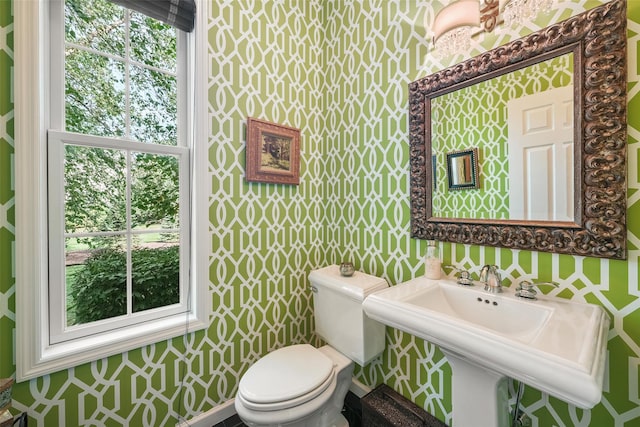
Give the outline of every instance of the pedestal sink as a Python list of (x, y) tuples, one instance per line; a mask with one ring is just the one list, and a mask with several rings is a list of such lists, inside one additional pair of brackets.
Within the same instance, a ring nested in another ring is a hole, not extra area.
[(431, 280), (421, 277), (386, 289), (368, 296), (363, 303), (365, 311), (370, 318), (439, 345), (449, 361), (453, 371), (453, 419), (455, 427), (509, 427), (509, 416), (506, 380), (511, 377), (577, 406), (589, 409), (601, 400), (609, 319), (601, 306), (542, 296), (537, 300), (526, 300), (516, 297), (511, 289), (503, 287), (503, 293), (497, 294), (486, 293), (480, 286), (462, 286), (451, 280)]

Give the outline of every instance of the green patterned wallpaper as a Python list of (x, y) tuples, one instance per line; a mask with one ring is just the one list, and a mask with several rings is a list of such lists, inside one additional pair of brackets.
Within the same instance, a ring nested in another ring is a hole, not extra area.
[[(525, 28), (502, 29), (473, 43), (471, 51), (439, 62), (430, 55), (423, 21), (430, 22), (444, 2), (409, 0), (262, 0), (230, 1), (215, 0), (210, 3), (209, 36), (209, 151), (211, 188), (209, 237), (212, 313), (208, 330), (149, 346), (16, 385), (13, 406), (30, 414), (32, 426), (122, 425), (149, 426), (174, 425), (179, 415), (190, 418), (234, 396), (239, 377), (262, 353), (295, 342), (313, 341), (310, 296), (305, 279), (310, 269), (350, 258), (359, 269), (385, 277), (392, 285), (423, 273), (421, 258), (426, 245), (409, 237), (407, 86), (408, 82), (603, 2), (595, 0), (562, 1), (558, 9)], [(640, 361), (640, 293), (638, 260), (640, 256), (640, 182), (638, 175), (640, 115), (639, 75), (637, 49), (640, 42), (640, 2), (629, 2), (629, 187), (628, 191), (629, 261), (615, 261), (463, 245), (443, 244), (445, 263), (475, 269), (486, 263), (498, 263), (508, 283), (524, 276), (557, 281), (562, 285), (554, 294), (600, 304), (613, 316), (609, 339), (609, 358), (602, 402), (590, 411), (581, 410), (527, 387), (522, 405), (539, 426), (632, 426), (640, 423), (638, 368)], [(11, 1), (0, 0), (0, 376), (14, 374), (13, 334), (15, 317), (13, 180), (12, 39)], [(387, 383), (445, 421), (451, 423), (451, 369), (436, 346), (389, 328), (384, 356), (356, 372), (366, 384)], [(247, 115), (301, 127), (301, 186), (248, 184), (243, 180), (245, 123)]]

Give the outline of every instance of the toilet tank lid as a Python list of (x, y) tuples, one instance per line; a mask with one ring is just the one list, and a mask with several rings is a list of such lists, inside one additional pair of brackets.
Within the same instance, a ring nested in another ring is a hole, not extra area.
[(350, 277), (341, 276), (339, 265), (331, 265), (323, 268), (311, 271), (309, 275), (309, 279), (312, 284), (318, 286), (323, 286), (344, 294), (355, 300), (362, 301), (371, 293), (389, 287), (385, 279), (357, 271)]

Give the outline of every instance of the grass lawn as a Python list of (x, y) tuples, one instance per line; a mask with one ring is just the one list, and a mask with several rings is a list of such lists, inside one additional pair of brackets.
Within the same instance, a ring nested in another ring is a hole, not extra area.
[[(166, 233), (153, 232), (155, 233), (150, 233), (136, 234), (134, 237), (136, 243), (140, 244), (160, 242), (164, 243), (170, 241), (166, 239)], [(80, 242), (75, 238), (67, 238), (65, 247), (67, 252), (69, 252), (92, 249), (88, 244)], [(176, 235), (176, 239), (171, 241), (177, 241), (177, 233), (168, 233)]]

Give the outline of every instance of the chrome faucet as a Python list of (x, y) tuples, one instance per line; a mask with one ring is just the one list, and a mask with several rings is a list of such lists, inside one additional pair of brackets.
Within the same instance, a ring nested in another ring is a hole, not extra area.
[(502, 289), (501, 276), (496, 265), (485, 265), (482, 269), (480, 275), (480, 281), (484, 283), (484, 290), (491, 293), (501, 293)]

